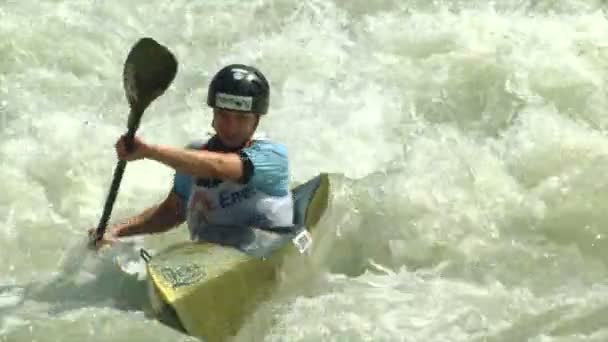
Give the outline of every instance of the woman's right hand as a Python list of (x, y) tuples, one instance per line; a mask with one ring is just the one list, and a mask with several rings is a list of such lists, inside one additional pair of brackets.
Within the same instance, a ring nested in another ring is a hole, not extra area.
[[(95, 250), (99, 250), (101, 248), (105, 246), (110, 246), (117, 242), (118, 242), (118, 227), (112, 227), (106, 231), (103, 237), (95, 242), (95, 247), (94, 245)], [(97, 228), (89, 228), (88, 232), (90, 240), (93, 240)]]

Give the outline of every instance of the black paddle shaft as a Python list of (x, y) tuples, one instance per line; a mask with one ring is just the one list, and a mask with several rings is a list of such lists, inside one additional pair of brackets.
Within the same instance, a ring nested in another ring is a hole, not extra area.
[[(165, 46), (161, 45), (151, 38), (142, 38), (133, 46), (126, 59), (123, 70), (123, 85), (126, 97), (131, 108), (128, 120), (126, 138), (127, 150), (132, 150), (133, 139), (138, 128), (144, 112), (151, 102), (164, 93), (174, 79), (177, 72), (177, 61), (174, 55)], [(102, 238), (105, 232), (127, 163), (125, 160), (119, 160), (114, 170), (112, 183), (104, 206), (103, 213), (91, 242), (94, 243)]]

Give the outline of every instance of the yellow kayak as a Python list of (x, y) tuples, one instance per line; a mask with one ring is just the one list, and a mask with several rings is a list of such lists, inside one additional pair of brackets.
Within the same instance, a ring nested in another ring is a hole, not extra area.
[(151, 257), (142, 250), (142, 256), (146, 262), (148, 291), (153, 310), (160, 320), (191, 335), (203, 338), (207, 341), (221, 341), (236, 334), (248, 313), (271, 292), (281, 262), (287, 254), (304, 252), (314, 237), (314, 229), (328, 205), (329, 183), (328, 174), (320, 174), (307, 182), (296, 187), (292, 191), (294, 198), (294, 226), (271, 231), (254, 228), (249, 228), (246, 234), (232, 246), (207, 243), (186, 242), (171, 246)]

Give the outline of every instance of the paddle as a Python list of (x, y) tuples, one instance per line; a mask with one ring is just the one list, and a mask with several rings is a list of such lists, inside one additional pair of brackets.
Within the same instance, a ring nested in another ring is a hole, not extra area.
[[(175, 77), (177, 70), (177, 60), (168, 48), (160, 44), (153, 39), (147, 37), (139, 40), (131, 49), (125, 61), (123, 72), (123, 85), (126, 97), (130, 106), (130, 112), (127, 124), (127, 149), (132, 149), (133, 138), (146, 108), (169, 87)], [(90, 245), (94, 246), (104, 235), (126, 166), (126, 161), (119, 160), (115, 169), (111, 186), (104, 206), (103, 213), (95, 232), (90, 238)]]

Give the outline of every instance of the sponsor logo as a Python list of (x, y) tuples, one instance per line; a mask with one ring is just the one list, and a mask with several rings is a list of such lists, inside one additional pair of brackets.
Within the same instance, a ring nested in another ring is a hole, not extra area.
[(219, 203), (221, 208), (226, 208), (237, 204), (254, 196), (256, 192), (253, 187), (248, 186), (236, 192), (224, 191), (220, 192), (219, 197)]
[(311, 234), (309, 233), (307, 229), (304, 229), (298, 233), (292, 240), (298, 251), (302, 254), (306, 253), (310, 248), (313, 242)]
[(177, 288), (193, 284), (201, 280), (205, 275), (203, 268), (198, 265), (194, 264), (189, 264), (187, 265), (182, 265), (175, 267), (161, 266), (163, 267), (155, 267), (158, 271), (168, 283), (170, 283), (172, 288)]
[(199, 191), (195, 191), (189, 203), (188, 210), (190, 216), (190, 220), (196, 225), (199, 225), (203, 223), (207, 223), (209, 220), (209, 212), (215, 210), (215, 207), (209, 198), (205, 194), (203, 191), (197, 190)]
[(246, 96), (240, 96), (223, 93), (217, 93), (215, 100), (215, 106), (226, 109), (233, 110), (244, 111), (249, 112), (253, 107), (253, 98)]

